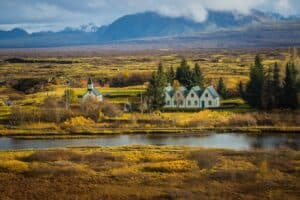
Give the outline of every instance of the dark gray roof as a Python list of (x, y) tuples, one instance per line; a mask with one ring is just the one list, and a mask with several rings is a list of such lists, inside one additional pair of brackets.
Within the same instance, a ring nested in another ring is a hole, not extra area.
[(167, 85), (169, 86), (165, 87), (165, 92), (169, 94), (170, 97), (172, 97), (175, 91), (173, 87), (171, 85)]
[(198, 96), (200, 98), (204, 90), (202, 90), (199, 86), (195, 86), (192, 88), (190, 89), (193, 90)]
[(86, 92), (85, 94), (90, 93), (88, 92), (92, 92), (95, 96), (103, 96), (101, 92), (100, 92), (95, 88), (94, 88), (91, 90)]
[(93, 84), (93, 82), (91, 78), (89, 77), (88, 82), (89, 86), (91, 84)]
[(219, 95), (216, 90), (215, 90), (213, 86), (209, 86), (208, 88), (207, 86), (207, 89), (212, 96), (214, 98), (218, 98), (219, 96)]

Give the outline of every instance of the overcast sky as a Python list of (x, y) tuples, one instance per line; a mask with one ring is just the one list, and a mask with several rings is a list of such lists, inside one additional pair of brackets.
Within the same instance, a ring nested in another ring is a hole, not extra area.
[(300, 0), (0, 0), (0, 29), (7, 30), (16, 27), (20, 27), (32, 32), (43, 30), (51, 30), (55, 31), (60, 30), (67, 26), (70, 27), (79, 27), (80, 25), (92, 23), (98, 26), (108, 24), (114, 20), (124, 15), (138, 12), (149, 11), (155, 11), (168, 16), (183, 16), (200, 22), (206, 19), (206, 9), (223, 10), (234, 10), (242, 13), (246, 13), (253, 9), (257, 9), (267, 11), (276, 12), (286, 16), (291, 15), (300, 14)]

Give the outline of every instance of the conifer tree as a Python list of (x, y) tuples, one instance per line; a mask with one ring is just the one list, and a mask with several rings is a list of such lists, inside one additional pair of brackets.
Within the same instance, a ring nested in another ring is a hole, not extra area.
[(192, 80), (192, 73), (191, 73), (189, 65), (188, 65), (186, 60), (183, 58), (180, 65), (177, 69), (176, 74), (176, 78), (180, 83), (182, 85), (190, 89), (193, 85)]
[(167, 82), (171, 84), (172, 85), (175, 78), (175, 72), (173, 66), (171, 66), (168, 71), (167, 76)]
[(194, 69), (193, 68), (192, 79), (192, 85), (194, 86), (198, 86), (203, 87), (203, 77), (200, 67), (198, 63), (196, 63)]
[(273, 82), (272, 73), (272, 69), (273, 68), (269, 67), (265, 79), (262, 94), (262, 108), (267, 109), (272, 109), (274, 106), (274, 97)]
[(165, 97), (164, 88), (165, 88), (167, 84), (167, 80), (165, 75), (164, 72), (163, 65), (160, 63), (156, 72), (153, 72), (151, 80), (149, 81), (149, 85), (147, 89), (146, 94), (148, 105), (151, 110), (155, 110), (159, 109), (163, 107), (165, 103)]
[(274, 64), (273, 75), (273, 84), (272, 84), (274, 100), (274, 107), (276, 108), (280, 107), (281, 102), (282, 102), (281, 98), (282, 94), (282, 90), (280, 78), (280, 71), (279, 67), (277, 63)]
[(255, 108), (261, 108), (262, 106), (262, 91), (264, 83), (264, 69), (262, 63), (262, 61), (259, 55), (258, 54), (255, 58), (255, 65), (251, 67), (250, 72), (250, 80), (247, 85), (246, 89), (245, 98), (249, 105)]
[(242, 98), (244, 99), (245, 95), (245, 91), (244, 86), (241, 80), (238, 85), (237, 92), (238, 90), (238, 95)]
[(289, 62), (286, 66), (285, 77), (283, 84), (283, 106), (287, 108), (291, 108), (294, 109), (298, 107), (298, 101), (297, 94), (298, 90), (297, 76), (297, 71), (295, 67), (294, 63)]
[(225, 99), (228, 98), (228, 92), (224, 82), (223, 78), (220, 78), (218, 82), (217, 90), (220, 95)]

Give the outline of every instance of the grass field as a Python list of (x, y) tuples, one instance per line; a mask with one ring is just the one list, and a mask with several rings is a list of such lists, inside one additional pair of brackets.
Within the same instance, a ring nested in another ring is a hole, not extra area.
[[(86, 82), (88, 77), (92, 77), (98, 90), (102, 92), (106, 101), (122, 106), (126, 103), (138, 104), (146, 88), (146, 84), (126, 87), (113, 87), (98, 84), (97, 80), (125, 74), (126, 76), (135, 73), (150, 73), (155, 70), (159, 62), (163, 63), (166, 69), (171, 66), (176, 68), (184, 56), (192, 67), (196, 62), (199, 63), (204, 75), (206, 85), (215, 85), (220, 77), (224, 78), (226, 85), (231, 91), (235, 91), (239, 81), (247, 82), (249, 70), (256, 54), (261, 54), (266, 67), (272, 65), (277, 61), (282, 69), (289, 56), (288, 49), (281, 49), (232, 49), (181, 51), (174, 52), (164, 51), (152, 51), (113, 53), (96, 53), (90, 54), (84, 53), (69, 54), (65, 52), (50, 53), (46, 51), (21, 51), (1, 53), (0, 58), (0, 129), (2, 135), (53, 135), (70, 134), (69, 130), (64, 129), (62, 122), (56, 124), (37, 121), (19, 126), (10, 126), (9, 119), (12, 107), (4, 105), (7, 99), (12, 100), (14, 105), (33, 111), (39, 109), (47, 96), (58, 96), (63, 102), (63, 95), (66, 88), (66, 81), (71, 80), (71, 87), (77, 97), (86, 92)], [(72, 127), (72, 134), (82, 133), (97, 134), (101, 133), (109, 134), (114, 132), (119, 133), (118, 129), (122, 129), (126, 132), (137, 132), (137, 128), (145, 132), (154, 132), (159, 128), (164, 132), (172, 128), (176, 127), (182, 130), (189, 128), (208, 130), (214, 129), (219, 131), (230, 130), (262, 130), (281, 130), (289, 132), (293, 131), (298, 132), (300, 124), (298, 117), (300, 111), (289, 112), (277, 110), (269, 113), (259, 112), (249, 108), (241, 98), (222, 100), (222, 105), (235, 105), (235, 107), (222, 110), (209, 111), (181, 112), (143, 113), (136, 112), (130, 113), (125, 113), (117, 118), (104, 118), (86, 128)], [(32, 94), (25, 94), (12, 88), (12, 84), (22, 78), (43, 78), (50, 79), (55, 78), (55, 82)], [(27, 62), (12, 63), (4, 61), (13, 57), (23, 57)], [(78, 110), (79, 100), (71, 104), (71, 109)]]
[(240, 151), (209, 149), (178, 147), (136, 146), (122, 147), (85, 148), (37, 151), (0, 151), (0, 177), (1, 199), (109, 199), (217, 199), (299, 199), (300, 161), (300, 155), (298, 151), (288, 150), (264, 151)]

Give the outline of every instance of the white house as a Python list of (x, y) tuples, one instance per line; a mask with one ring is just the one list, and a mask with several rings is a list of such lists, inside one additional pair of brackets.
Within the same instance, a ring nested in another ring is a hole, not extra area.
[(165, 89), (165, 108), (213, 108), (220, 107), (220, 97), (217, 92), (212, 85), (204, 89), (202, 89), (198, 86), (193, 87), (189, 90), (185, 87), (180, 87), (176, 89), (174, 88), (169, 84)]
[(95, 98), (99, 101), (103, 101), (103, 97), (102, 93), (97, 90), (94, 86), (93, 82), (91, 78), (88, 79), (87, 91), (83, 96), (82, 98), (83, 100), (84, 101), (89, 98)]

